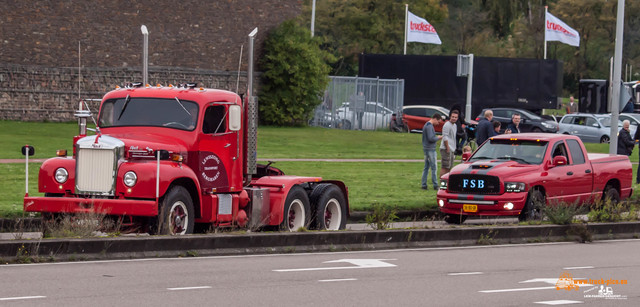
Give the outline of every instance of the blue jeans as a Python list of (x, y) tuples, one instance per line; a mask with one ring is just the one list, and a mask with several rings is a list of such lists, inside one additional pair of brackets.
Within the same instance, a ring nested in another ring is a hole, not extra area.
[(431, 177), (434, 189), (438, 189), (437, 166), (437, 157), (436, 150), (434, 149), (432, 150), (428, 150), (424, 151), (425, 155), (425, 163), (422, 175), (422, 179), (421, 183), (423, 188), (427, 188), (427, 181), (429, 169), (430, 167), (432, 171)]

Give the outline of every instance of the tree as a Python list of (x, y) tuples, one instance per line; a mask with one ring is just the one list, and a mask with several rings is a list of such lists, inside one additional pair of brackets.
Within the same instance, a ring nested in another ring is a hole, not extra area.
[(283, 126), (299, 126), (307, 123), (313, 110), (321, 103), (320, 98), (328, 83), (329, 63), (333, 61), (333, 57), (320, 49), (318, 40), (312, 39), (309, 30), (300, 26), (294, 20), (288, 20), (273, 30), (268, 36), (265, 42), (264, 53), (260, 63), (260, 68), (263, 73), (259, 95), (259, 114), (262, 123)]
[[(332, 67), (331, 75), (356, 75), (358, 70), (358, 54), (365, 53), (402, 54), (404, 43), (404, 33), (405, 3), (409, 3), (409, 10), (413, 13), (428, 20), (431, 24), (437, 24), (447, 18), (447, 8), (437, 0), (413, 0), (407, 1), (385, 0), (323, 0), (316, 3), (316, 10), (315, 35), (322, 39), (322, 48), (335, 55), (337, 61)], [(436, 45), (409, 43), (407, 52), (411, 54), (439, 53), (440, 47)], [(305, 1), (305, 16), (311, 16), (309, 1)]]

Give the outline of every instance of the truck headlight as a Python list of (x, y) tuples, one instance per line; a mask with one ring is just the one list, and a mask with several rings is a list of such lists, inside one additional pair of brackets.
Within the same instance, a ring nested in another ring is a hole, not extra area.
[(448, 185), (448, 180), (440, 180), (440, 183), (439, 188), (442, 190), (446, 190)]
[(62, 183), (61, 184), (66, 182), (68, 178), (68, 173), (66, 169), (62, 168), (58, 168), (55, 173), (55, 179), (58, 183)]
[(137, 175), (132, 171), (127, 171), (129, 172), (125, 173), (123, 180), (124, 184), (129, 187), (133, 187), (136, 184), (137, 180)]
[(505, 192), (524, 192), (525, 190), (525, 183), (519, 182), (505, 182)]

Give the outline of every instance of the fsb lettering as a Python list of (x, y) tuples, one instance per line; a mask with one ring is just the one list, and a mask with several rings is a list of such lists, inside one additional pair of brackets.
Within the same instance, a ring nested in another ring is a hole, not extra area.
[(485, 184), (484, 180), (476, 179), (463, 179), (463, 188), (480, 188), (478, 189), (484, 188)]

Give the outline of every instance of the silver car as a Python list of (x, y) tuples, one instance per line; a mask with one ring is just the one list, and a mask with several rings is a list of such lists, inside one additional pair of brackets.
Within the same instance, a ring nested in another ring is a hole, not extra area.
[[(606, 114), (571, 113), (564, 116), (560, 120), (558, 133), (574, 135), (579, 137), (583, 142), (602, 143), (608, 143), (610, 140), (611, 119), (610, 115)], [(619, 120), (617, 132), (622, 128), (622, 122)]]
[(352, 110), (349, 102), (345, 102), (336, 110), (337, 116), (338, 127), (344, 129), (350, 129), (373, 130), (383, 128), (388, 128), (392, 117), (393, 111), (379, 103), (367, 101), (365, 104), (358, 109)]

